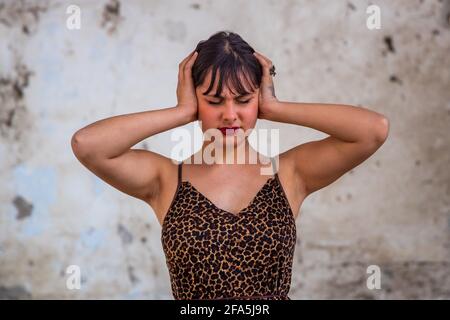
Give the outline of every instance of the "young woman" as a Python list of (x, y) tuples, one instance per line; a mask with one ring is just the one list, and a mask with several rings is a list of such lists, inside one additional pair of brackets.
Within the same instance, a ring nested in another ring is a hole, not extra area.
[[(199, 43), (194, 51), (179, 64), (177, 95), (178, 103), (175, 107), (116, 116), (95, 122), (77, 131), (72, 138), (72, 148), (79, 161), (97, 176), (119, 190), (144, 201), (152, 207), (162, 228), (161, 237), (175, 299), (288, 299), (296, 237), (296, 223), (302, 202), (310, 194), (330, 184), (368, 158), (381, 146), (388, 136), (389, 126), (387, 117), (364, 108), (346, 105), (281, 102), (275, 95), (273, 79), (275, 72), (272, 61), (256, 51), (236, 33), (222, 31)], [(328, 138), (299, 145), (278, 155), (278, 160), (265, 158), (249, 145), (247, 138), (258, 118), (310, 127), (328, 134)], [(202, 132), (219, 132), (212, 140), (205, 139), (200, 152), (179, 163), (154, 152), (130, 147), (151, 136), (196, 120), (200, 120)], [(267, 163), (272, 165), (272, 175), (261, 174)], [(245, 151), (243, 156), (237, 150), (243, 147)], [(203, 161), (212, 155), (215, 161)]]

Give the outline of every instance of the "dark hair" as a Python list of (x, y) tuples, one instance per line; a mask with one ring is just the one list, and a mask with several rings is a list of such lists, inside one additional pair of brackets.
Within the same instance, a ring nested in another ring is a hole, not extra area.
[[(217, 90), (214, 96), (219, 97), (222, 91), (222, 83), (224, 82), (231, 91), (235, 94), (233, 89), (237, 90), (238, 94), (244, 95), (252, 92), (260, 86), (262, 75), (262, 68), (259, 62), (253, 54), (255, 50), (237, 34), (229, 31), (219, 31), (211, 36), (208, 40), (204, 40), (200, 41), (195, 50), (199, 53), (192, 68), (193, 83), (195, 88), (204, 82), (207, 72), (212, 69), (211, 82), (207, 90), (202, 94), (207, 94), (211, 91), (216, 79), (216, 74), (219, 69), (220, 75)], [(250, 92), (244, 87), (239, 76), (241, 76), (249, 86), (247, 88), (252, 88)]]

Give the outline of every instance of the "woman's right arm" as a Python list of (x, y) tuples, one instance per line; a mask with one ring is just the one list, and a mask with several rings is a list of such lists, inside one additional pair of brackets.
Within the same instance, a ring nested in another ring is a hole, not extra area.
[(76, 157), (83, 165), (97, 176), (109, 184), (123, 192), (139, 199), (146, 201), (158, 191), (159, 174), (163, 161), (168, 159), (161, 155), (147, 150), (137, 149), (131, 149), (131, 147), (143, 140), (156, 134), (185, 124), (190, 122), (191, 116), (177, 107), (171, 108), (121, 115), (97, 121), (77, 131), (73, 136), (71, 142), (72, 149)]
[(72, 137), (71, 144), (74, 154), (83, 165), (97, 176), (120, 191), (147, 202), (158, 195), (161, 169), (167, 162), (171, 160), (157, 153), (141, 149), (130, 149), (141, 141), (156, 134), (178, 127), (197, 120), (197, 102), (190, 72), (195, 57), (192, 53), (179, 64), (180, 72), (177, 93), (178, 102), (177, 106), (168, 108), (121, 115), (115, 116), (97, 121), (77, 131)]

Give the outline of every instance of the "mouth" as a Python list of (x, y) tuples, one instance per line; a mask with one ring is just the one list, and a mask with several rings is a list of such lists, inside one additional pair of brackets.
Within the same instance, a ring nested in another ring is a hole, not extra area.
[(240, 130), (240, 127), (220, 127), (222, 128), (218, 128), (222, 133), (224, 135), (234, 135), (239, 128)]

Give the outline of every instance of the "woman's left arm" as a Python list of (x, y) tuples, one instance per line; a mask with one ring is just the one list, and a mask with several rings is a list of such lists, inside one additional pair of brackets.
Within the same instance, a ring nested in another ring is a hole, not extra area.
[(270, 71), (272, 63), (269, 59), (259, 53), (254, 53), (264, 69), (259, 96), (259, 118), (268, 120), (306, 126), (326, 133), (331, 136), (321, 140), (308, 142), (297, 146), (281, 154), (292, 164), (294, 175), (302, 186), (306, 196), (332, 183), (345, 173), (358, 165), (368, 158), (384, 143), (389, 133), (389, 120), (383, 115), (362, 107), (338, 104), (281, 102), (276, 98), (273, 81)]
[(389, 129), (389, 121), (385, 116), (365, 108), (347, 105), (335, 104), (306, 103), (283, 102), (279, 101), (271, 105), (264, 118), (268, 120), (293, 124), (309, 127), (328, 134), (343, 141), (348, 142), (370, 144), (381, 144), (386, 140)]
[(389, 130), (389, 121), (382, 115), (363, 108), (343, 105), (293, 103), (281, 102), (273, 111), (268, 113), (268, 120), (301, 125), (316, 129), (329, 134), (330, 136), (321, 140), (307, 142), (297, 146), (285, 152), (283, 156), (289, 159), (298, 185), (303, 189), (306, 196), (331, 184), (347, 172), (360, 164), (371, 156), (384, 142), (387, 138)]

